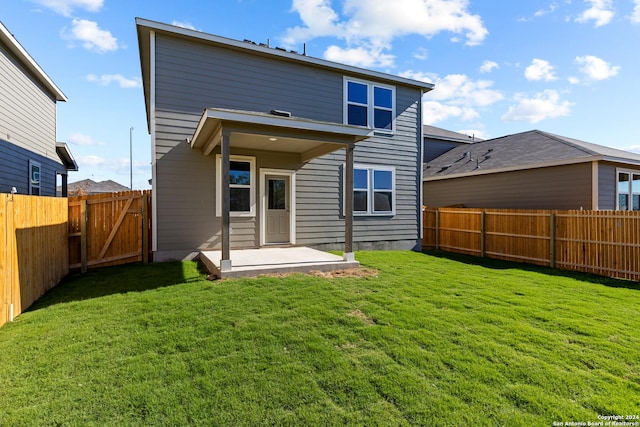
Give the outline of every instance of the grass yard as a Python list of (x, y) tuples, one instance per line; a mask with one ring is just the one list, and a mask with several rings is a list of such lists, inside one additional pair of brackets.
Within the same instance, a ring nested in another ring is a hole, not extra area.
[(194, 263), (138, 265), (97, 270), (68, 281), (42, 298), (31, 310), (0, 329), (0, 426), (292, 425), (551, 426), (555, 422), (597, 422), (599, 415), (640, 415), (640, 284), (452, 255), (399, 252), (357, 252), (361, 264), (378, 270), (377, 276), (330, 278), (299, 275), (207, 282)]

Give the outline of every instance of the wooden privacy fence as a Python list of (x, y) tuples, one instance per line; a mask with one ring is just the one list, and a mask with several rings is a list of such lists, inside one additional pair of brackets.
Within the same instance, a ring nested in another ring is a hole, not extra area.
[(640, 281), (640, 212), (614, 211), (579, 211), (466, 209), (462, 208), (424, 208), (423, 213), (423, 247), (500, 259), (524, 262), (568, 270), (582, 271), (612, 277)]
[(70, 269), (80, 268), (84, 272), (88, 268), (118, 265), (134, 262), (149, 262), (151, 255), (151, 191), (132, 191), (125, 192), (69, 197), (69, 219), (68, 223), (69, 241), (69, 255)]
[(57, 285), (62, 278), (69, 273), (69, 256), (67, 228), (68, 211), (67, 198), (59, 198), (6, 194), (0, 194), (0, 299), (0, 326), (16, 317), (47, 291)]

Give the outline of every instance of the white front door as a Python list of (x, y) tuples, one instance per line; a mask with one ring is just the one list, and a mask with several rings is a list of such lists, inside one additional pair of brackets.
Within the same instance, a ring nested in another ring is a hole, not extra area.
[(290, 181), (289, 176), (283, 175), (265, 175), (265, 180), (264, 184), (265, 192), (265, 244), (284, 243), (291, 243), (290, 228), (291, 215), (290, 206)]

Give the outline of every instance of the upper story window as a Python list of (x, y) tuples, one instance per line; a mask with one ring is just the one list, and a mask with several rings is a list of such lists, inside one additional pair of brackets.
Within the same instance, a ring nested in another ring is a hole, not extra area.
[(29, 195), (40, 195), (40, 185), (41, 167), (40, 163), (30, 160), (29, 161)]
[[(255, 157), (235, 156), (230, 156), (230, 216), (255, 216)], [(219, 154), (216, 159), (217, 160), (216, 175), (216, 212), (217, 216), (222, 216), (222, 211), (221, 207), (222, 203), (221, 196), (222, 192), (221, 177), (221, 157)]]
[(618, 170), (617, 177), (617, 210), (627, 210), (640, 211), (640, 171), (632, 171)]
[(344, 83), (344, 123), (359, 126), (368, 127), (382, 133), (393, 134), (394, 130), (395, 104), (395, 87), (389, 86), (358, 80), (345, 78)]

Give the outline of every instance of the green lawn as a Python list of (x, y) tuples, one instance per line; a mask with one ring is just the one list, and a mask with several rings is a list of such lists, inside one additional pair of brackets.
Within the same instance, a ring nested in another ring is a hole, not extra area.
[(98, 270), (68, 281), (45, 296), (31, 310), (0, 329), (0, 426), (172, 425), (292, 425), (551, 426), (553, 422), (597, 422), (599, 415), (640, 415), (640, 284), (632, 283), (452, 255), (399, 252), (357, 252), (361, 264), (378, 270), (377, 276), (330, 278), (299, 275), (207, 282), (194, 263), (139, 265)]

